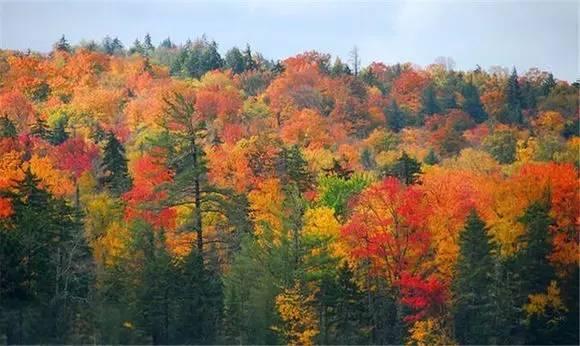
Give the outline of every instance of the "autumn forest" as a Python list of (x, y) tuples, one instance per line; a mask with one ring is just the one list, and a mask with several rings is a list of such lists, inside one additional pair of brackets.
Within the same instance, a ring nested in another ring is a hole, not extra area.
[(361, 52), (354, 47), (347, 61), (311, 50), (280, 60), (270, 60), (248, 46), (220, 50), (217, 43), (204, 37), (177, 45), (168, 38), (156, 46), (148, 35), (126, 46), (117, 38), (71, 43), (63, 35), (48, 53), (0, 49), (0, 344), (393, 344), (426, 345), (483, 344), (579, 344), (579, 215), (578, 174), (580, 145), (578, 99), (580, 84), (556, 79), (548, 70), (503, 68), (456, 70), (451, 59), (440, 59), (430, 65), (372, 63), (361, 66)]

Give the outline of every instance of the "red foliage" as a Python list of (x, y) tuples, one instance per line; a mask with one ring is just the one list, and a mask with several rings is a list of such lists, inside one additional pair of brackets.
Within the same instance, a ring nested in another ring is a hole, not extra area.
[(363, 258), (370, 259), (379, 273), (392, 282), (397, 282), (401, 277), (402, 273), (416, 270), (427, 253), (430, 246), (430, 235), (427, 229), (426, 221), (430, 210), (424, 202), (423, 193), (415, 187), (407, 187), (403, 185), (395, 178), (390, 177), (364, 190), (354, 201), (354, 211), (349, 221), (343, 228), (341, 233), (350, 246), (351, 255), (355, 258)]
[(99, 150), (95, 145), (88, 143), (83, 139), (79, 137), (69, 139), (55, 148), (53, 155), (54, 159), (59, 169), (70, 171), (74, 179), (78, 179), (83, 173), (91, 169), (93, 161), (98, 155)]
[(425, 279), (417, 275), (413, 275), (408, 273), (403, 273), (400, 280), (396, 283), (400, 290), (401, 294), (401, 302), (411, 308), (415, 312), (405, 317), (406, 322), (413, 322), (421, 319), (429, 315), (437, 314), (442, 307), (446, 300), (447, 294), (445, 285), (436, 278), (432, 277)]
[(170, 228), (174, 227), (176, 213), (174, 209), (159, 206), (163, 201), (167, 199), (167, 193), (163, 188), (163, 184), (172, 181), (173, 175), (171, 171), (165, 167), (159, 159), (149, 155), (146, 155), (139, 158), (133, 165), (133, 188), (122, 196), (127, 203), (125, 211), (125, 217), (129, 220), (139, 218), (144, 220), (156, 228)]

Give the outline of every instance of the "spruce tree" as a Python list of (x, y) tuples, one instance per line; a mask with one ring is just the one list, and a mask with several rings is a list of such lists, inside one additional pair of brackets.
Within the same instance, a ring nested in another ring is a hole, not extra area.
[(51, 138), (51, 133), (47, 125), (45, 120), (40, 117), (36, 117), (35, 121), (32, 125), (30, 131), (31, 135), (38, 137), (42, 139), (47, 139)]
[(506, 99), (506, 112), (504, 122), (511, 124), (520, 124), (523, 122), (522, 113), (522, 98), (517, 72), (514, 68), (508, 80), (505, 91)]
[(459, 246), (459, 255), (456, 266), (456, 274), (453, 284), (455, 331), (457, 340), (461, 344), (488, 344), (493, 343), (492, 338), (494, 334), (492, 302), (493, 290), (492, 281), (494, 269), (494, 261), (492, 255), (493, 247), (484, 223), (473, 209), (467, 219), (464, 230), (460, 233)]
[(464, 99), (462, 106), (463, 111), (470, 115), (476, 123), (481, 123), (487, 120), (488, 116), (484, 109), (480, 99), (480, 96), (476, 86), (470, 82), (465, 85), (462, 92)]
[(435, 88), (431, 83), (423, 90), (422, 99), (422, 104), (421, 113), (426, 116), (429, 116), (440, 112), (441, 109), (437, 100)]
[(50, 135), (48, 139), (49, 142), (54, 145), (58, 145), (61, 144), (66, 141), (69, 137), (69, 135), (66, 130), (67, 123), (67, 119), (66, 118), (62, 118), (54, 124), (54, 128), (50, 131)]
[(398, 133), (405, 125), (405, 115), (403, 111), (399, 107), (394, 99), (390, 106), (385, 109), (385, 114), (387, 126), (390, 129), (394, 132)]
[(418, 161), (411, 157), (404, 151), (401, 156), (392, 166), (387, 169), (386, 174), (391, 176), (395, 176), (405, 184), (410, 185), (416, 183), (421, 173), (421, 165)]
[(104, 149), (103, 162), (101, 166), (104, 174), (103, 183), (104, 186), (115, 195), (119, 195), (127, 191), (131, 188), (132, 182), (128, 172), (127, 161), (123, 146), (112, 132), (109, 132), (107, 138), (107, 142)]
[(14, 124), (7, 116), (2, 116), (4, 117), (0, 117), (0, 138), (11, 138), (16, 137), (17, 133), (17, 130)]
[(423, 161), (425, 164), (430, 165), (434, 165), (438, 163), (440, 161), (434, 150), (431, 148), (428, 153), (425, 157)]

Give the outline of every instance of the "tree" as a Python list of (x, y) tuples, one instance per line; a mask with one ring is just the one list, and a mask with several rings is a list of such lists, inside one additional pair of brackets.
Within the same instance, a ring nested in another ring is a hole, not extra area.
[(65, 142), (69, 138), (69, 134), (66, 130), (66, 128), (68, 121), (66, 117), (62, 117), (54, 124), (54, 128), (49, 132), (50, 135), (48, 139), (49, 142), (54, 145), (59, 145)]
[(425, 115), (429, 116), (436, 113), (440, 113), (441, 109), (438, 103), (434, 86), (430, 84), (423, 90), (422, 99), (421, 113)]
[(225, 59), (225, 66), (230, 69), (231, 69), (233, 73), (238, 74), (244, 72), (246, 68), (246, 63), (243, 53), (236, 47), (231, 48), (226, 54)]
[(522, 97), (517, 73), (515, 67), (507, 82), (505, 91), (506, 103), (506, 109), (504, 118), (502, 119), (505, 123), (512, 124), (520, 124), (523, 122), (522, 111)]
[(387, 169), (386, 174), (398, 178), (402, 182), (407, 185), (415, 184), (419, 178), (419, 176), (421, 173), (421, 163), (414, 159), (410, 157), (404, 150), (401, 156), (392, 166)]
[(8, 117), (9, 116), (2, 116), (4, 117), (0, 117), (0, 138), (12, 138), (16, 137), (17, 133), (17, 130), (14, 124)]
[(23, 178), (16, 183), (11, 199), (14, 211), (8, 223), (0, 226), (0, 304), (9, 316), (7, 330), (8, 342), (21, 344), (44, 343), (88, 342), (88, 339), (72, 339), (72, 329), (76, 323), (86, 323), (92, 274), (89, 251), (82, 231), (79, 212), (62, 200), (54, 198), (51, 194), (39, 187), (41, 181), (28, 168), (24, 173)]
[(143, 50), (146, 56), (151, 56), (155, 50), (155, 48), (152, 43), (151, 37), (149, 33), (147, 33), (144, 39), (143, 44)]
[(511, 131), (497, 131), (486, 138), (484, 142), (484, 146), (489, 153), (501, 164), (510, 164), (514, 162), (516, 158), (516, 147), (517, 143), (516, 139), (514, 135)]
[(36, 117), (36, 120), (34, 124), (32, 124), (30, 131), (31, 135), (36, 136), (43, 139), (47, 139), (51, 137), (51, 133), (47, 125), (45, 120), (40, 117)]
[(389, 129), (396, 133), (398, 133), (405, 125), (405, 116), (404, 112), (399, 107), (396, 101), (393, 100), (390, 106), (384, 110), (385, 115), (386, 119), (386, 123)]
[(65, 52), (70, 53), (72, 52), (72, 48), (70, 44), (66, 39), (64, 33), (59, 40), (54, 44), (54, 49), (57, 51), (61, 51)]
[(492, 307), (493, 297), (493, 282), (494, 264), (492, 240), (487, 231), (485, 224), (479, 217), (476, 211), (472, 210), (466, 221), (465, 229), (461, 232), (459, 240), (459, 255), (456, 265), (456, 273), (453, 283), (454, 303), (455, 334), (458, 341), (463, 344), (492, 344), (495, 326)]
[(391, 287), (389, 294), (395, 302), (395, 343), (401, 343), (404, 314), (403, 305), (407, 304), (415, 309), (419, 307), (421, 316), (432, 308), (431, 302), (440, 303), (438, 298), (434, 300), (428, 299), (424, 296), (417, 300), (412, 300), (417, 290), (411, 284), (428, 296), (430, 292), (441, 292), (440, 286), (436, 279), (423, 280), (420, 267), (429, 252), (430, 244), (430, 237), (426, 227), (426, 222), (429, 212), (428, 206), (424, 204), (422, 192), (412, 185), (408, 187), (402, 184), (395, 178), (390, 177), (380, 182), (372, 185), (361, 193), (353, 204), (351, 216), (340, 233), (349, 246), (349, 252), (353, 258), (369, 264), (370, 273), (384, 278)]
[(436, 165), (440, 161), (435, 152), (432, 148), (431, 148), (428, 153), (425, 157), (423, 161), (425, 164), (430, 165)]
[(487, 120), (488, 116), (484, 109), (480, 99), (479, 93), (477, 88), (474, 84), (470, 82), (465, 85), (462, 90), (462, 94), (464, 98), (462, 105), (462, 110), (471, 116), (476, 123), (481, 123)]
[(119, 196), (130, 189), (132, 182), (128, 172), (127, 161), (125, 157), (125, 151), (123, 146), (112, 132), (109, 132), (104, 149), (103, 160), (101, 166), (104, 176), (102, 180), (102, 184), (115, 195)]

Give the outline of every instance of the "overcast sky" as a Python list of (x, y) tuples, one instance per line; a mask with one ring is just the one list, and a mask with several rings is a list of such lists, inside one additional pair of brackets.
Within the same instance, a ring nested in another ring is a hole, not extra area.
[(73, 43), (86, 39), (101, 40), (105, 35), (118, 36), (126, 47), (149, 32), (155, 44), (169, 36), (177, 43), (206, 34), (208, 38), (216, 40), (222, 52), (235, 45), (242, 47), (248, 43), (267, 58), (279, 59), (313, 49), (346, 59), (353, 45), (358, 45), (363, 65), (373, 61), (382, 61), (388, 64), (408, 61), (422, 65), (431, 64), (437, 56), (450, 56), (455, 60), (459, 69), (473, 69), (477, 63), (485, 68), (495, 65), (514, 67), (523, 72), (532, 66), (552, 71), (557, 78), (573, 81), (579, 77), (578, 19), (580, 15), (579, 0), (556, 1), (400, 1), (396, 2), (378, 1), (313, 0), (273, 1), (262, 0), (246, 1), (183, 1), (121, 0), (18, 1), (0, 0), (0, 47), (6, 49), (29, 49), (48, 52), (53, 42), (63, 34)]

